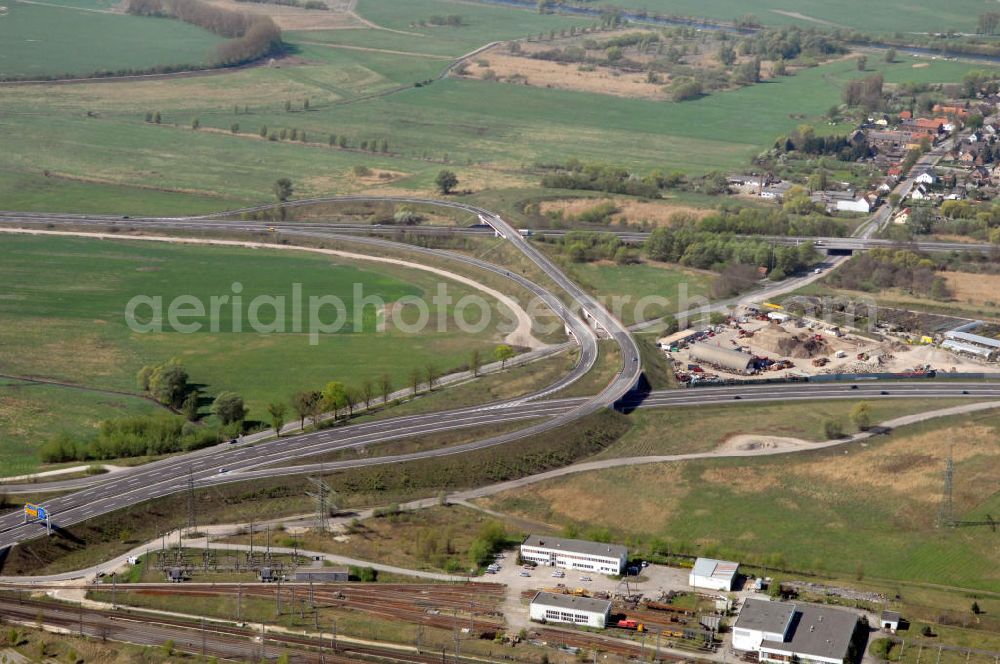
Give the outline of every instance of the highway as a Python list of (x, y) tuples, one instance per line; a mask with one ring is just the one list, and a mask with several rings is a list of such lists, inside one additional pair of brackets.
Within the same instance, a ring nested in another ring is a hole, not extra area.
[[(123, 491), (111, 508), (177, 492), (187, 486), (175, 488), (175, 478), (162, 479), (162, 466), (175, 466), (178, 459), (189, 462), (196, 487), (315, 472), (329, 472), (365, 466), (393, 464), (435, 456), (458, 454), (479, 448), (477, 442), (434, 451), (292, 466), (288, 462), (341, 450), (365, 447), (404, 438), (514, 421), (562, 417), (589, 401), (584, 396), (520, 404), (486, 405), (401, 418), (393, 418), (370, 423), (345, 425), (312, 433), (286, 437), (256, 446), (222, 444), (202, 451), (121, 471), (111, 476), (97, 476), (39, 483), (1, 485), (7, 495), (37, 494), (41, 488), (48, 492), (75, 491), (80, 492), (45, 502), (55, 513), (58, 525), (67, 526), (105, 511), (103, 502), (91, 502), (98, 497), (94, 490), (110, 483)], [(854, 383), (784, 383), (694, 388), (654, 391), (644, 397), (626, 397), (619, 403), (625, 409), (705, 406), (750, 403), (801, 401), (953, 398), (975, 400), (1000, 399), (1000, 382), (924, 380), (910, 381), (861, 381)], [(38, 535), (45, 529), (39, 524), (29, 524), (27, 531)], [(0, 524), (18, 523), (20, 514), (10, 514)], [(180, 482), (187, 482), (187, 468), (181, 463)], [(227, 468), (227, 473), (219, 473), (218, 468)]]
[[(119, 473), (83, 490), (48, 501), (45, 505), (61, 528), (140, 502), (182, 491), (191, 483), (197, 486), (228, 480), (228, 476), (258, 466), (339, 449), (369, 445), (376, 442), (519, 420), (539, 420), (521, 429), (452, 448), (416, 453), (405, 458), (411, 459), (450, 455), (499, 445), (564, 426), (588, 414), (613, 405), (637, 383), (641, 370), (638, 347), (627, 329), (496, 214), (461, 204), (443, 203), (475, 214), (518, 248), (571, 297), (575, 307), (565, 306), (558, 296), (503, 268), (465, 256), (446, 255), (510, 278), (542, 298), (560, 316), (581, 348), (580, 360), (572, 373), (540, 393), (489, 407), (399, 418), (338, 429), (329, 429), (297, 437), (231, 450), (218, 446), (139, 467), (135, 472)], [(531, 398), (555, 392), (587, 372), (598, 358), (596, 325), (619, 343), (622, 363), (617, 376), (596, 396), (573, 404), (567, 409), (552, 410), (552, 406), (527, 403)], [(22, 524), (20, 514), (13, 513), (0, 517), (0, 549), (41, 534), (38, 524)], [(211, 219), (160, 219), (160, 227), (205, 230)], [(398, 245), (366, 237), (364, 242), (443, 255), (445, 253)], [(55, 215), (43, 223), (81, 223), (80, 217)], [(583, 322), (573, 310), (580, 310), (593, 325)], [(361, 196), (350, 200), (372, 200)]]
[[(299, 234), (331, 233), (362, 237), (392, 237), (400, 233), (412, 236), (437, 236), (492, 237), (497, 233), (492, 229), (479, 224), (472, 226), (420, 225), (408, 226), (316, 222), (198, 221), (192, 221), (146, 218), (124, 219), (120, 217), (73, 215), (55, 215), (0, 212), (0, 223), (30, 227), (48, 224), (72, 225), (98, 228), (102, 230), (168, 226), (172, 229), (240, 231), (245, 232), (268, 232), (271, 228), (276, 233)], [(825, 251), (865, 251), (875, 248), (897, 248), (902, 245), (895, 240), (874, 239), (869, 236), (888, 221), (890, 209), (883, 205), (861, 229), (869, 235), (845, 237), (807, 236), (736, 235), (736, 237), (788, 246), (812, 243), (819, 249)], [(998, 248), (988, 243), (943, 241), (917, 241), (905, 243), (905, 247), (929, 253), (969, 252), (990, 254)], [(614, 229), (594, 228), (594, 232), (613, 234), (626, 243), (640, 244), (649, 239), (649, 232)], [(539, 237), (562, 237), (574, 231), (562, 229), (530, 229), (533, 235)]]
[[(454, 455), (500, 445), (561, 427), (619, 402), (637, 383), (642, 371), (638, 348), (628, 329), (499, 216), (468, 204), (408, 198), (375, 199), (441, 205), (470, 212), (526, 255), (573, 301), (567, 306), (557, 295), (508, 270), (473, 258), (371, 238), (354, 238), (370, 246), (387, 247), (455, 259), (509, 278), (542, 298), (562, 318), (581, 349), (580, 360), (571, 373), (553, 385), (529, 395), (494, 404), (336, 427), (253, 445), (222, 445), (173, 457), (108, 476), (46, 483), (48, 489), (74, 491), (45, 502), (57, 526), (66, 527), (151, 499), (184, 491), (190, 482), (197, 487), (308, 472), (329, 471)], [(750, 401), (907, 396), (956, 396), (964, 388), (970, 397), (989, 398), (996, 396), (980, 383), (963, 388), (926, 382), (905, 387), (895, 383), (889, 395), (863, 384), (853, 391), (843, 385), (805, 384), (702, 388), (654, 394), (640, 404), (627, 405), (645, 407), (687, 406)], [(521, 420), (527, 425), (516, 431), (446, 448), (395, 455), (289, 467), (288, 463), (322, 454), (416, 436), (481, 427)], [(598, 356), (595, 327), (618, 343), (622, 362), (614, 378), (595, 397), (542, 401), (589, 370)], [(215, 230), (221, 226), (229, 230), (261, 231), (274, 224), (218, 221), (218, 214), (199, 218), (172, 218), (128, 220), (129, 224), (152, 224), (173, 230)], [(0, 516), (0, 549), (44, 534), (44, 527), (39, 523), (23, 524), (20, 512)], [(115, 218), (66, 215), (30, 215), (31, 225), (107, 225)], [(335, 232), (313, 224), (298, 224), (282, 232), (329, 238)], [(338, 197), (336, 201), (371, 201), (371, 197)], [(331, 201), (320, 199), (295, 202), (292, 206)], [(27, 488), (4, 487), (10, 494)], [(6, 216), (8, 223), (19, 224), (15, 216)], [(778, 284), (772, 290), (794, 286)], [(577, 312), (582, 312), (589, 324), (583, 322)]]

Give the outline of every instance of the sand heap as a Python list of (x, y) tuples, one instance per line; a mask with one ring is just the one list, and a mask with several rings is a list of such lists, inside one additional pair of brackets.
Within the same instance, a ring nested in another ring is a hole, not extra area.
[(807, 359), (831, 354), (831, 350), (825, 339), (817, 339), (814, 334), (810, 332), (792, 333), (777, 324), (773, 323), (756, 332), (752, 340), (753, 345), (781, 357), (803, 359)]

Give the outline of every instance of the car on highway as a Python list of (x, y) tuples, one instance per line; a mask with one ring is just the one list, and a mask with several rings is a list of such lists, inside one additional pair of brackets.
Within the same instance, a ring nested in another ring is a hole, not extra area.
[(525, 571), (522, 570), (519, 575), (521, 577), (530, 577), (531, 575), (529, 572)]
[(237, 444), (239, 443), (239, 439), (237, 438), (233, 438), (229, 440), (229, 443), (230, 445)]
[(226, 468), (221, 468), (218, 470), (218, 474), (226, 474), (230, 471)]

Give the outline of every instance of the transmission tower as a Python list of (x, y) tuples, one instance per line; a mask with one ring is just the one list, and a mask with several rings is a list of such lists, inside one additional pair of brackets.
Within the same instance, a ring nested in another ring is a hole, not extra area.
[(944, 474), (944, 492), (942, 498), (938, 520), (938, 527), (955, 527), (956, 521), (954, 512), (953, 497), (954, 466), (953, 461), (953, 450), (950, 446)]
[(313, 485), (315, 491), (307, 491), (306, 494), (314, 499), (316, 506), (316, 517), (317, 521), (316, 526), (320, 532), (325, 532), (328, 517), (331, 509), (336, 508), (333, 502), (334, 492), (320, 477), (307, 477), (308, 481)]

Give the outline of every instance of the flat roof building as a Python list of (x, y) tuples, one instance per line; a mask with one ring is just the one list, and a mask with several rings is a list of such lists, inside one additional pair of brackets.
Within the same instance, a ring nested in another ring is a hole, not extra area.
[(521, 545), (520, 552), (522, 560), (539, 564), (614, 575), (621, 574), (628, 557), (628, 551), (626, 547), (618, 545), (563, 538), (533, 535), (529, 535)]
[(725, 591), (729, 591), (733, 589), (738, 571), (739, 563), (705, 558), (698, 558), (689, 575), (689, 584), (694, 588)]
[(761, 662), (802, 662), (806, 664), (843, 664), (850, 654), (851, 645), (858, 623), (858, 614), (842, 609), (836, 609), (821, 605), (769, 601), (761, 599), (748, 599), (744, 605), (733, 628), (733, 648), (739, 651), (756, 653)]
[(688, 342), (701, 333), (697, 330), (693, 329), (685, 329), (658, 339), (657, 343), (661, 348), (668, 349), (673, 346)]
[(584, 625), (594, 628), (602, 629), (606, 627), (611, 608), (611, 601), (569, 595), (544, 592), (537, 592), (531, 602), (529, 611), (531, 620), (542, 622), (554, 622)]

